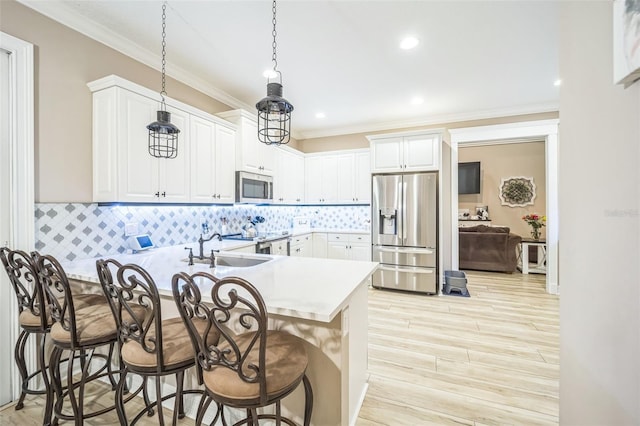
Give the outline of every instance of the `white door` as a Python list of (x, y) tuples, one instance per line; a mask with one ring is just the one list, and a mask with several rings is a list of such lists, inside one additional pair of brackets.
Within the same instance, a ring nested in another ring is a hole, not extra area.
[[(10, 75), (9, 68), (9, 53), (0, 48), (0, 186), (0, 246), (8, 245), (10, 241), (9, 214), (9, 207), (11, 203), (9, 190), (10, 174), (9, 131), (10, 127), (9, 119), (10, 103), (9, 91), (10, 87), (9, 82)], [(14, 303), (15, 299), (7, 276), (4, 270), (0, 270), (0, 324), (0, 342), (6, 343), (0, 345), (0, 407), (11, 401), (11, 391), (12, 385), (10, 365), (14, 362), (12, 358), (12, 344), (5, 344), (11, 341), (10, 331), (12, 322), (10, 320), (11, 311), (9, 304)]]

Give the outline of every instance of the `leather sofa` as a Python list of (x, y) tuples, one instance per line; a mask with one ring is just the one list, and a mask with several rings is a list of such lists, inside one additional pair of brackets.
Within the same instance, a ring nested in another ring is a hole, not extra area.
[(511, 273), (517, 270), (517, 247), (521, 240), (521, 236), (509, 232), (511, 228), (480, 225), (470, 227), (463, 227), (459, 228), (459, 269), (466, 269), (487, 271), (506, 272)]

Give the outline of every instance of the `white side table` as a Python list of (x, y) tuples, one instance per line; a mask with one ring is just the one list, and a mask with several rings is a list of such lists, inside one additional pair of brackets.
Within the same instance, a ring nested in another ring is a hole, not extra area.
[[(524, 274), (537, 273), (546, 274), (546, 255), (547, 251), (546, 246), (546, 241), (544, 240), (522, 239), (519, 248), (518, 259), (519, 263), (518, 267), (522, 272)], [(529, 246), (536, 246), (538, 255), (537, 258), (537, 263), (531, 264), (529, 262)]]

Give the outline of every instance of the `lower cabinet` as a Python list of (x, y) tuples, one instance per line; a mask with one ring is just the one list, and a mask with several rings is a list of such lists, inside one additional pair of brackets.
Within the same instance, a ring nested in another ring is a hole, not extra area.
[(290, 255), (300, 257), (313, 257), (313, 238), (311, 233), (303, 235), (292, 237), (290, 244)]
[(333, 233), (327, 233), (327, 258), (353, 260), (358, 260), (371, 261), (371, 240), (369, 235), (361, 234)]
[(280, 240), (273, 243), (271, 247), (271, 254), (274, 255), (280, 255), (285, 256), (289, 255), (287, 248), (288, 248), (288, 242), (285, 240)]

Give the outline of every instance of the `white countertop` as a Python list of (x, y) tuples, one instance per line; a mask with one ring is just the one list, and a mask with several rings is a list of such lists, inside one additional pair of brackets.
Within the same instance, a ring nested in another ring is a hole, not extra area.
[[(194, 273), (198, 271), (210, 271), (215, 277), (236, 276), (241, 277), (252, 283), (260, 292), (266, 304), (269, 313), (324, 322), (330, 322), (348, 303), (349, 297), (354, 290), (366, 282), (377, 266), (376, 262), (356, 261), (234, 253), (225, 253), (224, 251), (256, 244), (252, 242), (223, 240), (205, 243), (204, 254), (207, 255), (211, 249), (224, 250), (215, 255), (234, 257), (267, 258), (273, 260), (250, 267), (230, 267), (218, 266), (211, 270), (207, 264), (197, 263), (190, 267), (184, 260), (187, 256), (187, 251), (181, 246), (159, 248), (140, 253), (108, 256), (123, 264), (134, 263), (146, 269), (153, 278), (161, 294), (165, 296), (171, 296), (171, 279), (176, 272)], [(85, 259), (62, 264), (69, 278), (89, 282), (99, 283), (95, 263), (97, 259)], [(198, 244), (189, 243), (185, 246), (194, 247), (194, 255), (198, 255)], [(201, 288), (203, 298), (210, 299), (208, 289)]]

